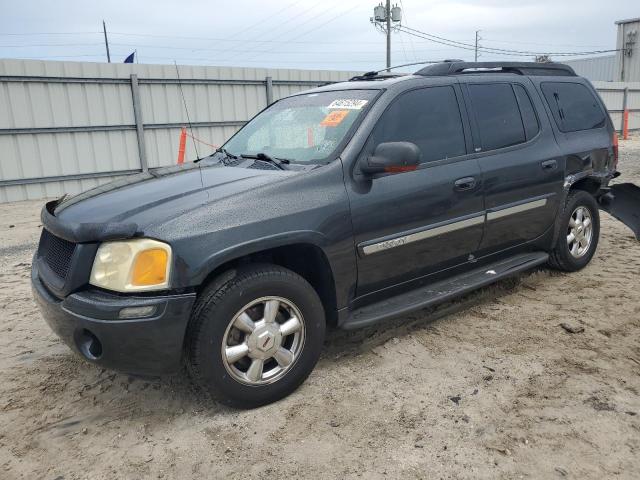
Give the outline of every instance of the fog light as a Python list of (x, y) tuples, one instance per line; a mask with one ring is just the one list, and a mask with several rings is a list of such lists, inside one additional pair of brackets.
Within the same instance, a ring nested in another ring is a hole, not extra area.
[(119, 318), (124, 319), (138, 318), (142, 317), (146, 317), (150, 316), (154, 314), (156, 310), (156, 306), (147, 306), (127, 307), (120, 310), (119, 314)]

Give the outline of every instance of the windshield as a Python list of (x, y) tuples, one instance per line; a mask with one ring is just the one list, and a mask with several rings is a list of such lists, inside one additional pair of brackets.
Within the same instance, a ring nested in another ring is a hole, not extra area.
[(255, 117), (224, 145), (224, 149), (231, 155), (250, 155), (265, 154), (276, 159), (302, 163), (307, 162), (313, 163), (323, 161), (331, 157), (353, 124), (376, 94), (375, 90), (344, 90), (294, 96), (278, 101)]

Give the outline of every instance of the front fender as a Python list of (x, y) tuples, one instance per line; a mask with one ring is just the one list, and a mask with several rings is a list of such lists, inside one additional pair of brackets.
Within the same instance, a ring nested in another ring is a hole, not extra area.
[[(228, 243), (226, 247), (218, 248), (210, 248), (216, 243), (212, 237), (202, 237), (196, 240), (192, 239), (187, 247), (189, 253), (185, 254), (183, 248), (177, 249), (183, 252), (176, 256), (175, 270), (172, 280), (172, 287), (176, 289), (197, 288), (205, 282), (211, 273), (228, 263), (243, 257), (281, 247), (304, 244), (316, 247), (323, 253), (329, 265), (334, 280), (336, 301), (338, 309), (346, 305), (355, 288), (357, 267), (353, 247), (352, 239), (348, 236), (338, 239), (328, 237), (324, 234), (313, 230), (297, 230), (262, 236), (245, 241), (233, 241)], [(205, 254), (201, 256), (197, 255), (197, 251)]]
[(201, 284), (211, 272), (228, 262), (249, 255), (279, 247), (295, 244), (310, 244), (319, 248), (324, 252), (325, 256), (329, 259), (326, 249), (329, 245), (326, 236), (318, 232), (306, 230), (299, 231), (285, 232), (253, 239), (245, 242), (230, 246), (214, 252), (203, 260), (203, 261), (193, 273), (192, 281)]

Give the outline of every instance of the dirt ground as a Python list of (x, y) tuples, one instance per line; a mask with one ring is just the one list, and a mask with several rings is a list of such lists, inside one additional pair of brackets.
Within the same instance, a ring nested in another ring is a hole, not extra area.
[[(40, 231), (38, 215), (42, 201), (0, 205), (0, 479), (12, 479), (265, 478), (492, 478), (597, 478), (640, 478), (640, 244), (626, 227), (603, 213), (601, 244), (593, 261), (582, 273), (564, 274), (544, 269), (505, 281), (438, 308), (380, 326), (355, 332), (330, 331), (321, 361), (307, 382), (295, 393), (281, 402), (251, 411), (230, 410), (201, 397), (183, 376), (148, 382), (95, 367), (73, 355), (48, 329), (32, 301), (29, 283), (30, 260)], [(621, 143), (621, 181), (640, 182), (640, 138)], [(558, 325), (563, 321), (585, 330), (571, 335)]]

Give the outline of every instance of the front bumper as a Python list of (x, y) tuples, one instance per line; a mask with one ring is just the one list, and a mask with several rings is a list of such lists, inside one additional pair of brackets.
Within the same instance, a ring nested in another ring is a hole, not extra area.
[[(91, 362), (108, 368), (139, 375), (161, 375), (176, 372), (180, 367), (185, 333), (196, 294), (171, 295), (148, 297), (120, 296), (99, 291), (75, 292), (61, 300), (50, 292), (39, 278), (36, 261), (32, 268), (32, 289), (34, 297), (44, 318), (53, 331), (73, 350)], [(121, 308), (153, 305), (156, 309), (148, 318), (118, 319)]]

